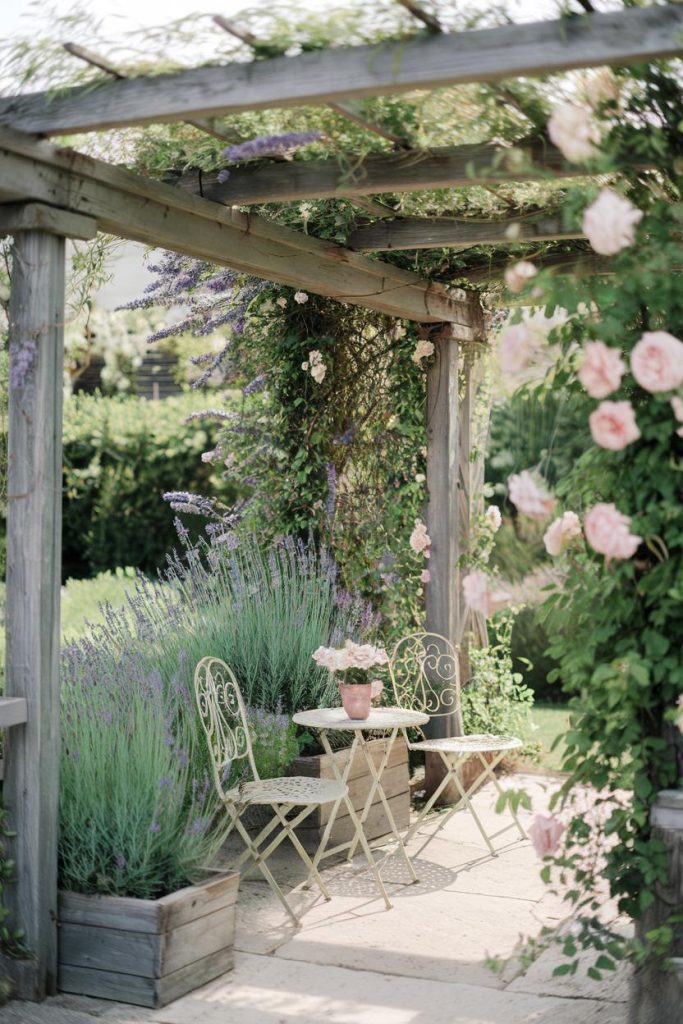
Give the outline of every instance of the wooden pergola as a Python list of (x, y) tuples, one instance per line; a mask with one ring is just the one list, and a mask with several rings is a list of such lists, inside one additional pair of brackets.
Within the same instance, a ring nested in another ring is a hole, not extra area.
[[(423, 324), (437, 347), (428, 378), (428, 529), (432, 540), (431, 581), (427, 588), (427, 627), (458, 641), (467, 629), (459, 594), (458, 565), (480, 467), (469, 460), (474, 384), (472, 351), (485, 340), (482, 311), (477, 295), (431, 282), (361, 252), (574, 238), (555, 217), (481, 225), (450, 221), (389, 220), (376, 194), (580, 174), (543, 138), (520, 144), (526, 159), (506, 163), (507, 149), (490, 144), (451, 147), (418, 153), (403, 149), (358, 161), (354, 174), (343, 173), (334, 160), (237, 167), (223, 185), (210, 175), (186, 174), (174, 184), (163, 184), (45, 141), (44, 137), (180, 120), (220, 135), (212, 118), (261, 108), (324, 104), (390, 139), (392, 134), (365, 119), (357, 100), (376, 95), (561, 72), (569, 69), (643, 62), (682, 53), (683, 6), (672, 4), (448, 35), (415, 3), (401, 1), (432, 33), (396, 42), (194, 69), (151, 77), (125, 78), (86, 51), (70, 51), (110, 73), (112, 80), (90, 87), (0, 99), (0, 229), (14, 238), (10, 320), (11, 348), (16, 353), (27, 343), (36, 350), (21, 385), (10, 388), (7, 553), (7, 626), (6, 695), (0, 703), (0, 727), (6, 728), (5, 801), (16, 836), (11, 845), (18, 879), (8, 890), (14, 919), (22, 928), (36, 959), (9, 964), (21, 997), (40, 1000), (56, 990), (61, 521), (62, 451), (62, 386), (65, 238), (90, 239), (99, 231), (216, 263), (272, 281)], [(317, 197), (347, 197), (380, 219), (352, 232), (347, 248), (294, 231), (236, 208)]]

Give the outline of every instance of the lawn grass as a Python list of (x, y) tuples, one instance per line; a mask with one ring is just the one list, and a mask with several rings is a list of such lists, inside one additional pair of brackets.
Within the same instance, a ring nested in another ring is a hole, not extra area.
[[(91, 579), (69, 579), (62, 588), (61, 607), (61, 638), (64, 643), (80, 639), (87, 633), (88, 623), (95, 624), (103, 621), (99, 606), (103, 602), (107, 601), (116, 607), (124, 604), (126, 593), (133, 590), (135, 585), (135, 569), (120, 568), (113, 572), (104, 572)], [(0, 685), (4, 680), (5, 638), (4, 624), (5, 583), (0, 581)]]
[(532, 708), (532, 720), (535, 728), (530, 738), (541, 745), (540, 763), (525, 762), (524, 767), (536, 771), (560, 771), (563, 753), (563, 745), (561, 741), (555, 749), (551, 749), (555, 738), (566, 732), (569, 726), (569, 712), (565, 705), (538, 703)]

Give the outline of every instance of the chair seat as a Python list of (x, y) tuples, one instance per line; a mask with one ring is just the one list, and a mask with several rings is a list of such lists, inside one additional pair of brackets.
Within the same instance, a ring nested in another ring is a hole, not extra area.
[(429, 739), (410, 744), (411, 749), (457, 754), (487, 752), (497, 752), (522, 748), (523, 744), (521, 740), (514, 737), (485, 734), (471, 734), (466, 736)]
[(333, 779), (321, 779), (299, 776), (266, 779), (243, 783), (233, 793), (237, 802), (242, 803), (271, 805), (269, 804), (321, 805), (341, 799), (348, 791), (347, 786)]

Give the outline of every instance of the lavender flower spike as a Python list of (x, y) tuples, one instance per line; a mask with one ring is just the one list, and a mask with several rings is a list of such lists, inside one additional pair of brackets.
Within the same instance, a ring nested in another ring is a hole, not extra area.
[(245, 142), (227, 147), (222, 154), (230, 164), (256, 159), (268, 156), (280, 156), (319, 140), (324, 136), (319, 132), (291, 132), (283, 135), (261, 136)]

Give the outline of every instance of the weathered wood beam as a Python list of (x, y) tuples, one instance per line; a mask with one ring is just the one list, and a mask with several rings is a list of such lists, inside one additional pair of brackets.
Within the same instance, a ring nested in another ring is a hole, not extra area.
[[(406, 147), (406, 140), (396, 135), (383, 127), (373, 122), (364, 114), (361, 103), (352, 101), (331, 103), (327, 105), (339, 115), (384, 138), (396, 145)], [(212, 20), (218, 26), (257, 52), (262, 44), (255, 34), (222, 15), (214, 15)]]
[(325, 50), (288, 57), (210, 67), (76, 88), (56, 94), (47, 92), (7, 98), (0, 103), (0, 120), (24, 131), (47, 134), (62, 134), (241, 112), (247, 110), (336, 102), (376, 95), (475, 82), (493, 82), (512, 77), (550, 74), (574, 68), (641, 62), (680, 54), (683, 6), (674, 4), (636, 8), (450, 34), (440, 33), (382, 44)]
[(250, 274), (397, 316), (425, 322), (452, 321), (466, 327), (469, 322), (468, 299), (401, 269), (357, 254), (337, 245), (296, 232), (264, 219), (228, 210), (176, 188), (146, 179), (132, 173), (5, 129), (0, 131), (0, 193), (11, 194), (11, 198), (50, 204), (92, 217), (101, 231), (226, 265)]
[(535, 219), (517, 218), (485, 223), (442, 218), (410, 218), (402, 220), (386, 220), (353, 229), (347, 240), (347, 245), (355, 251), (368, 251), (439, 248), (446, 247), (464, 248), (474, 245), (512, 245), (522, 241), (558, 241), (585, 237), (580, 229), (567, 229), (563, 225), (560, 217), (555, 216)]
[(191, 171), (177, 179), (176, 184), (186, 190), (225, 205), (248, 205), (322, 198), (337, 198), (449, 188), (554, 177), (576, 177), (580, 169), (566, 161), (557, 149), (541, 141), (526, 140), (513, 147), (502, 147), (488, 142), (427, 150), (376, 155), (360, 159), (349, 155), (342, 166), (334, 159), (310, 161), (296, 160), (285, 164), (269, 164), (256, 167), (234, 167), (225, 183), (218, 182), (218, 172)]
[[(604, 257), (587, 251), (553, 253), (539, 257), (533, 257), (534, 264), (540, 269), (552, 269), (558, 274), (575, 274), (580, 276), (607, 275), (613, 273), (613, 261), (608, 257)], [(489, 265), (467, 270), (468, 283), (477, 284), (499, 281), (503, 277), (505, 269), (509, 264), (509, 260), (502, 260), (496, 255)], [(506, 298), (505, 305), (512, 304)]]
[(18, 231), (33, 230), (41, 230), (49, 234), (59, 235), (81, 240), (90, 240), (97, 235), (97, 222), (93, 218), (38, 203), (11, 203), (0, 205), (0, 234), (13, 234)]
[[(130, 77), (118, 69), (106, 59), (84, 47), (71, 42), (62, 44), (65, 51), (76, 58), (104, 72), (117, 80), (122, 80)], [(241, 141), (236, 133), (227, 132), (216, 127), (211, 119), (203, 119), (199, 118), (185, 122), (199, 130), (223, 141), (234, 142)]]
[(27, 720), (27, 699), (18, 697), (2, 697), (0, 700), (0, 728), (3, 729), (16, 725), (25, 723)]
[(10, 841), (10, 853), (15, 863), (16, 881), (7, 887), (7, 902), (14, 922), (24, 930), (26, 941), (35, 958), (29, 961), (6, 962), (20, 997), (38, 1000), (57, 990), (57, 852), (60, 733), (59, 671), (60, 643), (62, 439), (62, 384), (65, 258), (65, 238), (39, 230), (17, 231), (13, 246), (10, 306), (10, 382), (9, 395), (5, 693), (27, 703), (27, 723), (9, 729), (5, 739), (4, 797), (11, 827), (17, 833)]

